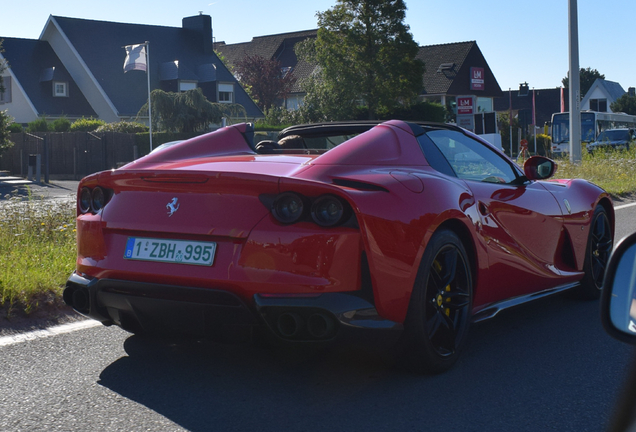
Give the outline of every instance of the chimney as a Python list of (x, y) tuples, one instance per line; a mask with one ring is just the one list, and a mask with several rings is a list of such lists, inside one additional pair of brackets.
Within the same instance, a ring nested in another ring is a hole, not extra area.
[(200, 12), (199, 15), (182, 18), (182, 29), (190, 30), (193, 36), (193, 43), (197, 44), (202, 50), (204, 54), (213, 54), (213, 46), (212, 29), (211, 16), (205, 15)]
[(629, 86), (628, 91), (629, 96), (633, 97), (636, 96), (636, 88), (634, 87), (630, 87)]

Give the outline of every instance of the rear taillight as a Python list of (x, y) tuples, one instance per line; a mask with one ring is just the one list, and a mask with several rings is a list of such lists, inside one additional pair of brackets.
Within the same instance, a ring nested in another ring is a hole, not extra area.
[(91, 209), (91, 190), (85, 187), (80, 190), (78, 203), (79, 209), (81, 213), (86, 213), (90, 211)]
[(339, 225), (345, 217), (345, 207), (342, 201), (338, 197), (331, 195), (324, 195), (317, 198), (312, 204), (311, 213), (312, 218), (319, 226), (328, 227)]
[(326, 194), (316, 197), (306, 197), (296, 193), (290, 192), (286, 192), (275, 197), (271, 203), (270, 209), (275, 219), (284, 224), (291, 224), (303, 221), (312, 221), (318, 225), (324, 227), (332, 227), (346, 224), (351, 219), (352, 211), (348, 202), (334, 195)]
[(278, 196), (275, 200), (272, 207), (272, 212), (275, 218), (282, 223), (287, 224), (295, 223), (303, 217), (304, 213), (304, 206), (303, 199), (298, 195), (294, 193), (285, 193)]
[(80, 190), (78, 198), (78, 209), (81, 214), (92, 213), (96, 214), (103, 209), (110, 199), (112, 195), (112, 191), (98, 186), (93, 188), (84, 187)]

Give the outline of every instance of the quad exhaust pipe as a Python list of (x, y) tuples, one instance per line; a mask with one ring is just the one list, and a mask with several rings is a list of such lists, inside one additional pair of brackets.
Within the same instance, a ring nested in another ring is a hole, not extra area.
[(90, 311), (90, 297), (89, 293), (87, 289), (82, 287), (67, 286), (63, 293), (63, 299), (66, 304), (70, 306), (77, 311), (83, 314), (88, 314)]
[(335, 319), (327, 314), (323, 313), (312, 313), (306, 317), (296, 312), (282, 312), (276, 320), (276, 329), (279, 335), (286, 339), (303, 340), (320, 340), (327, 339), (333, 336), (335, 332), (336, 324)]
[(316, 313), (311, 315), (308, 319), (307, 324), (308, 331), (310, 335), (317, 339), (321, 339), (329, 337), (332, 334), (335, 327), (334, 320), (328, 316), (324, 314), (320, 313)]
[(286, 312), (281, 314), (278, 318), (277, 323), (277, 327), (278, 331), (283, 337), (288, 338), (292, 338), (296, 336), (300, 333), (304, 323), (303, 319), (298, 315), (299, 314)]

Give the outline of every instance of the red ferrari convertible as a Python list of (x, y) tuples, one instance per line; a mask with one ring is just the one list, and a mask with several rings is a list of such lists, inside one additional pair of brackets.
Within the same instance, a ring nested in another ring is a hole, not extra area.
[(613, 241), (614, 216), (611, 198), (602, 189), (584, 180), (548, 180), (556, 171), (556, 163), (538, 155), (527, 160), (522, 170), (495, 147), (455, 125), (391, 121), (381, 123), (336, 123), (294, 126), (281, 132), (278, 141), (255, 142), (252, 125), (239, 124), (163, 148), (117, 170), (95, 173), (80, 181), (77, 203), (77, 263), (64, 292), (64, 300), (80, 313), (109, 325), (114, 324), (134, 333), (151, 334), (188, 333), (220, 340), (248, 341), (255, 331), (289, 342), (323, 342), (370, 334), (374, 337), (396, 335), (402, 358), (415, 369), (438, 372), (453, 365), (465, 343), (470, 323), (493, 317), (502, 309), (568, 289), (583, 298), (598, 298)]

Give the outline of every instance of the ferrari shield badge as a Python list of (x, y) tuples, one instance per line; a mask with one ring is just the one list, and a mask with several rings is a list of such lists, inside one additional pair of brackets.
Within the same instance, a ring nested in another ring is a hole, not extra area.
[(178, 210), (180, 205), (178, 202), (178, 198), (174, 197), (173, 197), (171, 202), (170, 202), (165, 206), (168, 210), (168, 216), (170, 217)]

